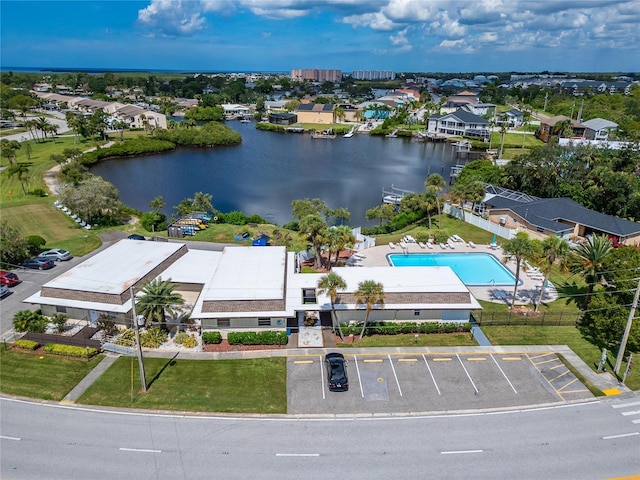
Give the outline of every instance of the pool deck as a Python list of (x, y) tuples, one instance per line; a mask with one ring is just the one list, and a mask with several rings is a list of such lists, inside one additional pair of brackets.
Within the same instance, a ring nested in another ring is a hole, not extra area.
[[(488, 253), (494, 256), (514, 274), (516, 270), (516, 260), (504, 261), (504, 252), (500, 246), (494, 247), (487, 245), (477, 244), (473, 247), (464, 242), (453, 242), (454, 249), (447, 248), (443, 249), (435, 243), (432, 249), (422, 247), (417, 243), (410, 243), (394, 244), (393, 248), (389, 245), (378, 246), (359, 251), (350, 257), (347, 266), (358, 267), (388, 266), (387, 254), (418, 253), (438, 253), (442, 254), (451, 253)], [(523, 270), (521, 266), (520, 280), (524, 283), (518, 287), (515, 305), (533, 305), (533, 301), (537, 301), (542, 283), (544, 279), (542, 273)], [(469, 290), (477, 299), (510, 305), (513, 292), (513, 287), (495, 286), (469, 286)], [(551, 286), (546, 289), (543, 299), (544, 302), (554, 301), (559, 297), (555, 287)]]

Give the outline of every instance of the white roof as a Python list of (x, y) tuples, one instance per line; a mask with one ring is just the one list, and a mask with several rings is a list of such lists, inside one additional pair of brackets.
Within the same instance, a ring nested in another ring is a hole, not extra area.
[(112, 294), (120, 294), (136, 283), (160, 264), (185, 245), (181, 243), (155, 242), (124, 239), (91, 257), (46, 284), (42, 287)]
[(158, 276), (164, 280), (170, 279), (172, 283), (206, 284), (210, 281), (223, 254), (221, 251), (190, 250), (177, 260)]
[(25, 303), (44, 305), (61, 306), (69, 308), (75, 308), (87, 310), (106, 311), (117, 313), (126, 313), (130, 311), (132, 307), (130, 298), (123, 304), (116, 304), (74, 300), (66, 298), (45, 297), (41, 296), (41, 292), (38, 292), (23, 301)]

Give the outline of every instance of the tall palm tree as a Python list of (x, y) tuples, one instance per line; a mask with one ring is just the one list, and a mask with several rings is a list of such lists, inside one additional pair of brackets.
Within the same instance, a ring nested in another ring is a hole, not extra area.
[(425, 188), (428, 192), (432, 192), (435, 196), (437, 205), (439, 219), (438, 220), (439, 224), (437, 228), (442, 229), (442, 216), (440, 200), (438, 194), (443, 190), (446, 185), (446, 183), (442, 175), (436, 173), (429, 175), (425, 182)]
[(542, 300), (552, 267), (557, 260), (562, 266), (570, 253), (570, 247), (567, 241), (554, 235), (551, 235), (543, 240), (541, 244), (541, 249), (538, 255), (538, 262), (544, 274), (544, 279), (540, 290), (540, 294), (533, 310), (538, 313), (539, 306), (542, 302)]
[(587, 310), (595, 284), (598, 280), (599, 273), (603, 270), (606, 257), (608, 256), (612, 249), (612, 241), (605, 235), (592, 235), (585, 243), (578, 246), (573, 252), (573, 257), (571, 261), (571, 271), (582, 274), (585, 278), (587, 285), (587, 294), (583, 303), (583, 308)]
[(166, 317), (167, 312), (172, 315), (177, 313), (176, 307), (184, 304), (184, 300), (181, 295), (174, 292), (175, 285), (171, 283), (171, 279), (164, 280), (157, 278), (146, 284), (142, 291), (143, 295), (136, 299), (136, 305), (137, 313), (144, 315), (147, 323), (155, 321), (160, 322), (163, 327), (165, 327)]
[(329, 296), (331, 308), (333, 331), (336, 332), (336, 328), (341, 339), (344, 339), (340, 324), (337, 320), (335, 312), (335, 304), (338, 294), (338, 290), (346, 290), (347, 285), (344, 279), (334, 272), (330, 272), (319, 279), (317, 283), (317, 288), (318, 294), (322, 295), (325, 294)]
[(8, 175), (10, 178), (16, 176), (19, 182), (20, 182), (23, 193), (26, 197), (27, 192), (25, 186), (28, 185), (29, 167), (34, 164), (30, 162), (18, 162), (15, 164), (10, 166), (7, 170)]
[(366, 280), (358, 284), (358, 288), (355, 293), (356, 299), (356, 305), (364, 304), (366, 307), (366, 314), (362, 329), (359, 338), (362, 339), (366, 330), (367, 325), (370, 313), (374, 306), (377, 304), (383, 305), (385, 297), (384, 288), (382, 284), (371, 280)]
[(534, 245), (526, 232), (518, 232), (514, 238), (506, 241), (503, 245), (503, 249), (507, 255), (515, 257), (516, 263), (515, 282), (510, 309), (514, 307), (517, 291), (520, 275), (521, 266), (523, 261), (532, 258), (534, 251)]
[(305, 235), (312, 245), (315, 253), (314, 269), (321, 269), (322, 248), (327, 228), (326, 224), (319, 215), (312, 214), (304, 217), (299, 224), (299, 231)]

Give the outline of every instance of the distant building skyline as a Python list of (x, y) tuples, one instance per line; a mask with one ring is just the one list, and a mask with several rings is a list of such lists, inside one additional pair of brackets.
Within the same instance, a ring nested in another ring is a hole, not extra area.
[(640, 44), (640, 11), (637, 0), (602, 0), (530, 2), (523, 0), (476, 2), (465, 0), (381, 0), (371, 1), (335, 0), (148, 0), (93, 1), (2, 0), (0, 20), (0, 67), (87, 69), (216, 72), (286, 72), (306, 66), (322, 70), (416, 72), (635, 72), (640, 70), (640, 60), (635, 52)]

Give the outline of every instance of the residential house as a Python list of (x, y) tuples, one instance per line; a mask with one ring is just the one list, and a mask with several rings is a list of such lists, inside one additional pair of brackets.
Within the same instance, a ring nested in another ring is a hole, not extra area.
[(427, 131), (431, 133), (438, 133), (442, 134), (476, 138), (488, 139), (489, 135), (489, 121), (484, 118), (462, 109), (458, 109), (455, 112), (442, 115), (433, 115), (429, 117)]
[(536, 136), (545, 143), (549, 141), (550, 137), (554, 136), (561, 136), (559, 131), (559, 125), (561, 122), (570, 121), (570, 128), (571, 132), (570, 136), (573, 138), (580, 138), (584, 136), (586, 128), (576, 120), (570, 119), (564, 115), (559, 115), (545, 119), (540, 121), (540, 127), (536, 133)]
[(607, 141), (610, 133), (610, 132), (616, 130), (619, 125), (614, 122), (600, 118), (594, 118), (582, 123), (585, 128), (585, 132), (584, 136), (588, 139), (593, 140), (600, 140)]
[(500, 124), (506, 122), (510, 128), (514, 128), (523, 125), (524, 121), (524, 113), (514, 108), (507, 111), (501, 113), (497, 118), (497, 123)]
[(303, 123), (331, 124), (336, 123), (335, 108), (335, 104), (326, 104), (304, 103), (299, 105), (296, 111), (298, 122)]

